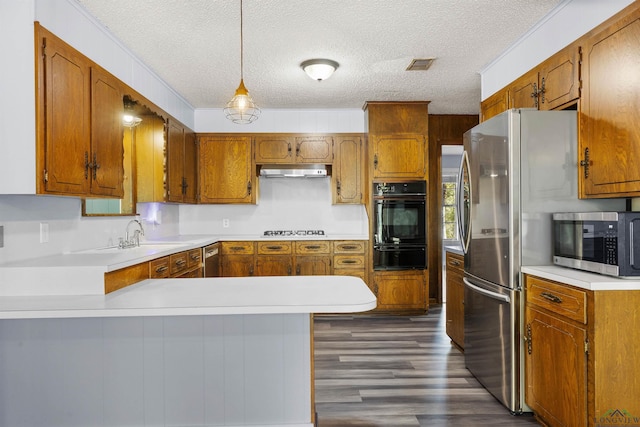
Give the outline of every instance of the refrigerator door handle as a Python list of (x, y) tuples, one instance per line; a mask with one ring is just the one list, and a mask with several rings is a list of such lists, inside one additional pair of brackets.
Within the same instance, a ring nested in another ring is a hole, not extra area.
[(472, 290), (479, 293), (494, 299), (509, 303), (511, 302), (510, 298), (506, 295), (496, 293), (486, 289), (474, 285), (465, 278), (463, 278), (463, 283), (467, 286)]
[[(470, 169), (468, 156), (466, 151), (463, 151), (459, 170), (458, 193), (456, 211), (458, 223), (458, 229), (462, 248), (464, 253), (467, 253), (471, 234), (470, 231), (470, 221), (466, 221), (471, 218), (471, 202), (472, 198), (471, 193), (471, 183), (470, 178), (467, 183), (468, 193), (465, 198), (465, 176), (469, 178)], [(465, 200), (468, 205), (467, 208), (470, 211), (465, 210)]]

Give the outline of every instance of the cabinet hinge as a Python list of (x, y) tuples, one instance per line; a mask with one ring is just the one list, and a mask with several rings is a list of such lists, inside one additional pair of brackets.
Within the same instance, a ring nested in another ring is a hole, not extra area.
[(587, 340), (585, 340), (584, 345), (584, 350), (585, 354), (588, 354), (589, 352), (589, 341)]

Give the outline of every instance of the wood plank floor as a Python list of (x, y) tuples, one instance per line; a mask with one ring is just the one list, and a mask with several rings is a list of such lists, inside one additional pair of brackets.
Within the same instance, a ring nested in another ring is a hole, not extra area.
[(431, 307), (428, 314), (423, 316), (393, 316), (371, 315), (347, 316), (317, 316), (314, 323), (317, 426), (322, 427), (342, 427), (353, 426), (366, 427), (443, 426), (531, 426), (538, 425), (531, 415), (514, 416), (480, 385), (464, 366), (464, 356), (452, 346), (444, 330), (444, 313), (440, 306)]

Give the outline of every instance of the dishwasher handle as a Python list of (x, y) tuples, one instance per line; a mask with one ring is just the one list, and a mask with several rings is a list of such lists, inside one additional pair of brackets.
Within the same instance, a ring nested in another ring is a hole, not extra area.
[(465, 278), (463, 278), (463, 283), (467, 286), (472, 290), (479, 293), (494, 299), (509, 303), (511, 302), (509, 296), (497, 293), (491, 291), (477, 286), (473, 284)]

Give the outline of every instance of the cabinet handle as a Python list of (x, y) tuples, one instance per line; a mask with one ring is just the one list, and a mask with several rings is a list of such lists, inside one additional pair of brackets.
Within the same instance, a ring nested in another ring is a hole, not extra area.
[(301, 273), (301, 268), (299, 264), (296, 267), (296, 275), (300, 275)]
[(533, 86), (533, 90), (531, 94), (530, 95), (534, 100), (534, 104), (535, 108), (538, 108), (538, 96), (539, 92), (538, 90), (537, 83), (534, 83)]
[(156, 273), (162, 273), (168, 270), (168, 267), (165, 265), (164, 265), (157, 267), (155, 270)]
[(338, 196), (339, 194), (340, 196), (341, 190), (341, 184), (340, 180), (337, 180), (336, 191)]
[(526, 332), (524, 337), (523, 338), (524, 340), (527, 344), (527, 351), (530, 356), (532, 353), (532, 339), (531, 324), (527, 324)]
[(543, 77), (541, 81), (541, 86), (539, 92), (538, 92), (541, 96), (541, 103), (544, 104), (545, 102), (545, 94), (546, 90), (545, 86), (546, 86), (545, 78)]
[(242, 246), (233, 246), (229, 248), (232, 251), (240, 251), (244, 249), (244, 247)]
[(252, 264), (249, 269), (249, 276), (253, 276), (254, 274), (254, 268)]
[(349, 259), (344, 259), (346, 260), (342, 260), (342, 264), (354, 264), (359, 263), (355, 260)]
[(453, 266), (459, 267), (461, 264), (460, 262), (456, 260), (453, 260), (448, 263)]
[(84, 166), (85, 170), (84, 175), (85, 175), (85, 179), (88, 179), (88, 172), (89, 170), (92, 166), (89, 160), (88, 152), (85, 151), (84, 160)]
[(580, 166), (585, 168), (584, 169), (584, 177), (585, 179), (589, 177), (589, 169), (591, 164), (589, 152), (589, 148), (588, 147), (584, 149), (584, 159), (580, 161)]
[(182, 187), (182, 194), (186, 196), (188, 184), (187, 183), (186, 177), (183, 177), (182, 180), (181, 189)]
[(300, 143), (296, 144), (296, 157), (298, 157), (300, 153)]
[(200, 260), (200, 255), (198, 254), (191, 254), (190, 258), (195, 261), (196, 260)]
[(338, 247), (343, 250), (354, 250), (358, 249), (358, 246), (354, 245), (342, 245)]
[(374, 164), (374, 169), (377, 169), (378, 163), (378, 157), (376, 153), (374, 156), (373, 166)]
[(93, 172), (93, 180), (96, 180), (97, 178), (97, 169), (101, 168), (99, 163), (97, 163), (97, 153), (93, 153), (93, 162), (92, 166)]
[(282, 249), (282, 246), (280, 245), (273, 245), (269, 246), (266, 246), (266, 249), (271, 250), (278, 250)]
[(292, 273), (292, 267), (290, 264), (287, 269), (288, 276), (289, 275), (293, 274)]
[(561, 298), (557, 296), (547, 292), (543, 292), (539, 295), (542, 297), (554, 303), (561, 303), (563, 302)]
[(185, 265), (186, 263), (186, 261), (182, 259), (178, 259), (180, 260), (176, 260), (175, 263), (176, 266), (181, 267)]
[(319, 245), (305, 245), (304, 248), (312, 250), (319, 249), (322, 247)]
[(248, 195), (251, 195), (252, 193), (252, 185), (250, 180), (247, 185), (247, 189)]

